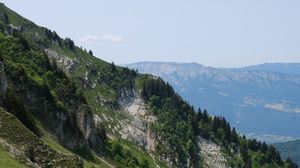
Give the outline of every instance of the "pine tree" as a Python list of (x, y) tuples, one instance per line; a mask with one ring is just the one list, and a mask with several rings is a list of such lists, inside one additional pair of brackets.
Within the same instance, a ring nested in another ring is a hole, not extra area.
[(276, 155), (275, 159), (276, 163), (280, 165), (283, 164), (282, 158), (281, 157), (279, 151), (276, 151)]
[(111, 65), (111, 71), (114, 72), (116, 71), (116, 68), (114, 62), (112, 62)]
[(203, 121), (206, 123), (210, 122), (209, 121), (208, 113), (206, 109), (204, 109), (203, 114)]
[(264, 141), (261, 146), (261, 151), (264, 153), (266, 153), (268, 149), (268, 147)]
[(92, 50), (89, 50), (88, 54), (92, 56), (93, 56), (93, 54)]
[(228, 142), (232, 141), (231, 140), (231, 129), (229, 123), (226, 123), (225, 129), (224, 130), (225, 136), (225, 140)]
[(236, 132), (235, 128), (233, 128), (231, 134), (231, 138), (233, 143), (238, 143), (238, 134)]

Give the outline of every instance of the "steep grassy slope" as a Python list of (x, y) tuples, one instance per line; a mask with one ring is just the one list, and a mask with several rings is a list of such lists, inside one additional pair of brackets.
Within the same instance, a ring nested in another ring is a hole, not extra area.
[(47, 56), (43, 53), (38, 51), (26, 49), (26, 41), (22, 41), (22, 38), (18, 38), (6, 37), (0, 33), (1, 48), (0, 59), (2, 67), (3, 81), (6, 81), (3, 87), (3, 106), (10, 112), (14, 114), (32, 131), (39, 136), (40, 134), (32, 117), (37, 117), (48, 131), (55, 135), (61, 143), (70, 148), (75, 148), (85, 146), (95, 150), (97, 153), (101, 153), (102, 143), (101, 130), (95, 126), (90, 108), (85, 102), (85, 98), (77, 90), (75, 84), (66, 77), (60, 70), (56, 68), (55, 64), (50, 64)]
[(18, 160), (9, 154), (7, 150), (5, 150), (1, 145), (0, 147), (0, 165), (4, 167), (15, 168), (26, 168), (26, 166), (18, 161)]
[[(80, 162), (79, 158), (73, 155), (68, 155), (60, 153), (52, 149), (47, 146), (35, 135), (30, 131), (19, 121), (12, 115), (0, 108), (0, 136), (1, 144), (5, 146), (5, 148), (11, 152), (15, 157), (17, 157), (19, 161), (10, 157), (6, 155), (6, 158), (10, 160), (4, 164), (9, 164), (17, 166), (21, 161), (25, 166), (25, 164), (30, 165), (29, 167), (33, 166), (36, 164), (43, 167), (47, 166), (54, 167), (62, 166), (63, 167), (67, 166), (72, 167), (82, 167), (82, 163)], [(1, 151), (4, 151), (3, 147)]]
[[(111, 128), (106, 129), (109, 132), (117, 132), (117, 128), (121, 125), (120, 121), (127, 117), (121, 113), (110, 113), (111, 109), (118, 109), (118, 102), (121, 95), (133, 94), (128, 92), (126, 92), (134, 87), (134, 79), (137, 75), (136, 72), (128, 69), (115, 66), (90, 55), (87, 51), (75, 46), (73, 41), (69, 38), (63, 39), (58, 36), (55, 32), (42, 27), (40, 27), (20, 16), (3, 5), (1, 5), (0, 9), (2, 12), (3, 28), (8, 34), (12, 34), (20, 36), (25, 39), (30, 47), (40, 50), (45, 50), (51, 60), (55, 60), (58, 66), (71, 77), (76, 84), (78, 89), (82, 92), (94, 113), (102, 114), (100, 117), (105, 125), (111, 125)], [(108, 114), (112, 120), (105, 120)]]
[[(34, 136), (34, 140), (42, 143), (41, 139), (53, 148), (64, 153), (75, 153), (84, 159), (87, 167), (97, 166), (136, 167), (197, 167), (205, 165), (211, 166), (211, 160), (206, 160), (202, 153), (208, 152), (198, 144), (204, 144), (203, 139), (214, 145), (221, 157), (217, 159), (218, 164), (228, 167), (249, 167), (253, 165), (269, 167), (282, 167), (287, 166), (273, 148), (262, 143), (239, 136), (223, 117), (210, 117), (205, 110), (196, 112), (190, 105), (174, 92), (173, 88), (160, 79), (152, 76), (139, 75), (134, 71), (107, 63), (89, 54), (85, 51), (75, 46), (70, 38), (62, 39), (54, 32), (36, 25), (18, 15), (4, 6), (0, 4), (0, 30), (0, 59), (1, 63), (0, 104), (4, 107), (28, 128)], [(9, 138), (21, 135), (20, 131), (12, 134), (4, 134)], [(40, 158), (56, 161), (52, 155)], [(29, 145), (32, 139), (24, 139), (24, 145)], [(8, 140), (14, 142), (13, 138)], [(67, 167), (72, 167), (70, 163)]]
[[(146, 165), (154, 165), (153, 160), (145, 151), (142, 158), (140, 158), (140, 152), (133, 148), (125, 149), (131, 143), (119, 142), (112, 143), (118, 146), (117, 151), (110, 151), (114, 147), (104, 149), (103, 145), (106, 138), (102, 122), (95, 125), (90, 107), (95, 110), (94, 113), (99, 113), (91, 102), (87, 102), (92, 106), (88, 106), (86, 100), (81, 91), (77, 89), (74, 82), (68, 77), (64, 73), (60, 68), (65, 64), (49, 53), (49, 57), (44, 53), (44, 49), (40, 49), (41, 46), (35, 37), (30, 36), (30, 31), (40, 30), (48, 30), (35, 26), (34, 30), (26, 26), (33, 24), (23, 19), (26, 23), (22, 29), (13, 28), (4, 21), (2, 27), (3, 33), (12, 35), (14, 37), (8, 37), (0, 33), (1, 63), (1, 97), (0, 102), (7, 110), (13, 114), (46, 143), (53, 148), (63, 152), (68, 151), (75, 153), (85, 159), (85, 167), (90, 167), (94, 166), (103, 167), (110, 167), (110, 163), (107, 164), (97, 157), (107, 153), (106, 159), (114, 165), (125, 166), (130, 163), (129, 167), (143, 164)], [(120, 85), (128, 85), (129, 83), (122, 79), (118, 80), (119, 76), (128, 78), (128, 76), (121, 74), (123, 69), (114, 66), (92, 57), (81, 50), (76, 48), (83, 58), (83, 66), (89, 62), (97, 60), (97, 66), (105, 70), (109, 68), (112, 72), (103, 76), (107, 86), (102, 88), (103, 92), (108, 92), (106, 96), (112, 99), (106, 104), (107, 108), (119, 108), (116, 101), (112, 88), (116, 90), (121, 90)], [(1, 13), (4, 19), (14, 20), (16, 14), (5, 7), (1, 6), (5, 14)], [(59, 52), (75, 53), (70, 48), (71, 46), (64, 43), (67, 47), (61, 45)], [(115, 156), (124, 154), (121, 159)], [(76, 73), (74, 73), (74, 80), (76, 81)], [(87, 99), (89, 93), (85, 92)], [(127, 73), (128, 68), (123, 72)], [(78, 84), (78, 87), (85, 86)], [(57, 45), (54, 41), (53, 46)], [(108, 147), (110, 143), (106, 142)], [(88, 59), (84, 59), (87, 55)], [(76, 66), (80, 69), (80, 65)], [(35, 124), (37, 120), (39, 124)], [(116, 84), (111, 83), (112, 81)]]

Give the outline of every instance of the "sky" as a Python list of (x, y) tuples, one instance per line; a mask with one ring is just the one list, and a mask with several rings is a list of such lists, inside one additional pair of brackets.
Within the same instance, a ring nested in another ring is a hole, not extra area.
[(72, 38), (77, 45), (92, 51), (98, 57), (104, 60), (118, 64), (122, 64), (145, 61), (195, 62), (214, 67), (239, 67), (261, 63), (286, 62), (300, 62), (300, 0), (294, 0), (87, 0), (83, 1), (77, 0), (1, 0), (8, 7), (37, 24), (56, 31), (60, 36)]

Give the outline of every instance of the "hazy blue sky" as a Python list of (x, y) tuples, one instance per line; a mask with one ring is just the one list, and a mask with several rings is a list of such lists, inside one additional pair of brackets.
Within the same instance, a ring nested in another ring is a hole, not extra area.
[(80, 46), (93, 50), (94, 54), (107, 61), (113, 61), (119, 64), (141, 61), (161, 61), (196, 62), (211, 66), (224, 67), (236, 67), (267, 62), (300, 62), (300, 0), (294, 0), (168, 0), (81, 0), (2, 0), (7, 6), (38, 24), (57, 31), (63, 37), (71, 37)]

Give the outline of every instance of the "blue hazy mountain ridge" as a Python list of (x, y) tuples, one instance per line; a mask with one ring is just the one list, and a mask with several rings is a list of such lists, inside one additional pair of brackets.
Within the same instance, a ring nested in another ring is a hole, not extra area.
[[(276, 136), (296, 138), (300, 136), (300, 82), (300, 75), (286, 74), (276, 72), (257, 70), (248, 70), (244, 68), (236, 69), (225, 69), (208, 67), (195, 63), (150, 62), (141, 62), (127, 65), (130, 68), (137, 69), (142, 73), (149, 73), (162, 78), (170, 83), (175, 89), (179, 93), (194, 106), (207, 109), (210, 114), (223, 116), (235, 127), (242, 133), (260, 135), (272, 135), (273, 139), (269, 142), (276, 142)], [(290, 67), (289, 72), (294, 72)]]
[(241, 68), (241, 69), (248, 70), (261, 70), (275, 72), (290, 74), (293, 74), (300, 75), (300, 63), (266, 63), (264, 64), (254, 65)]
[(300, 140), (294, 140), (296, 141), (292, 141), (281, 143), (277, 143), (273, 144), (279, 151), (281, 155), (284, 159), (290, 158), (291, 159), (299, 166), (300, 166)]

